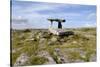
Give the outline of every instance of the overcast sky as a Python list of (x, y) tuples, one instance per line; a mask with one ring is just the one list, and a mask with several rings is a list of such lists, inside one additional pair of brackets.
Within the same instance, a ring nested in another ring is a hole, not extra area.
[[(13, 1), (12, 4), (12, 15), (11, 19), (13, 19), (12, 24), (12, 28), (17, 29), (32, 28), (48, 28), (50, 24), (50, 22), (46, 19), (51, 18), (61, 18), (66, 20), (66, 22), (61, 24), (63, 25), (63, 28), (84, 27), (95, 27), (96, 25), (96, 6), (94, 5), (89, 5), (69, 4), (53, 3), (48, 3), (38, 2), (18, 1)], [(57, 27), (57, 23), (54, 23), (54, 27)]]

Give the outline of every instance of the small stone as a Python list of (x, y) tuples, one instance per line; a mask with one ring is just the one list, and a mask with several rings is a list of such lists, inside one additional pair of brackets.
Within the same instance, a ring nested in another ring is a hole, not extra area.
[(45, 42), (45, 38), (41, 38), (39, 42), (40, 43), (44, 43)]
[(76, 44), (77, 44), (77, 41), (74, 41), (71, 43)]
[(53, 42), (49, 41), (48, 44), (49, 45), (53, 45)]
[(41, 38), (42, 34), (40, 31), (39, 35), (38, 33), (36, 37), (37, 39)]
[(62, 42), (65, 42), (65, 40), (63, 39), (59, 40)]
[(55, 48), (56, 53), (57, 52), (60, 52), (60, 49), (59, 48)]
[(51, 41), (56, 42), (57, 40), (57, 38), (56, 37), (52, 37), (51, 40)]

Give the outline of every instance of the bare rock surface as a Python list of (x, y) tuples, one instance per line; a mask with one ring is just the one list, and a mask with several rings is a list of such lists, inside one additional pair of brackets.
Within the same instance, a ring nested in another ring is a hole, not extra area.
[(91, 61), (89, 62), (95, 62), (96, 60), (97, 59), (95, 54), (92, 54), (89, 60)]
[(56, 62), (61, 63), (68, 63), (69, 62), (67, 58), (68, 57), (64, 57), (66, 56), (62, 53), (61, 49), (57, 48), (55, 48), (54, 54), (57, 58), (58, 61)]
[(15, 66), (21, 66), (26, 65), (24, 64), (28, 61), (29, 57), (26, 55), (28, 54), (22, 53), (17, 59), (14, 65)]
[(38, 56), (43, 57), (48, 59), (48, 62), (44, 63), (45, 64), (56, 64), (56, 62), (54, 60), (47, 51), (40, 51), (38, 54)]

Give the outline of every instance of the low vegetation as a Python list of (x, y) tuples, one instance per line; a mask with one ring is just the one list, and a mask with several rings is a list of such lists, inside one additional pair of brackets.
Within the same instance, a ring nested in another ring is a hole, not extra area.
[(27, 54), (27, 55), (29, 58), (27, 62), (26, 61), (25, 65), (36, 65), (45, 64), (49, 64), (50, 60), (48, 60), (47, 56), (44, 56), (48, 54), (44, 53), (43, 54), (45, 55), (41, 56), (39, 53), (39, 52), (44, 51), (48, 52), (50, 56), (56, 63), (57, 64), (66, 63), (85, 62), (91, 62), (96, 61), (96, 28), (81, 28), (77, 29), (69, 29), (67, 30), (66, 28), (66, 33), (69, 30), (74, 32), (74, 34), (69, 36), (59, 36), (53, 35), (48, 32), (48, 30), (44, 29), (34, 29), (18, 30), (12, 30), (12, 40), (11, 38), (12, 43), (11, 58), (12, 62), (11, 62), (13, 66), (16, 62), (16, 61), (21, 54), (23, 53)]

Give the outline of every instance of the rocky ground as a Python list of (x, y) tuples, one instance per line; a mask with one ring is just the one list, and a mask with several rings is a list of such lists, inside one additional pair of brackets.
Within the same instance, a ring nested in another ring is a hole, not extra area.
[(96, 61), (96, 28), (81, 28), (79, 29), (64, 29), (67, 31), (65, 32), (70, 31), (74, 32), (74, 34), (73, 35), (63, 36), (58, 36), (54, 35), (47, 31), (49, 30), (45, 29), (34, 29), (18, 30), (12, 30), (12, 36), (11, 34), (12, 40), (11, 38), (12, 43), (11, 48), (12, 46), (11, 53), (11, 62), (12, 60), (11, 64), (14, 66), (18, 66), (31, 65), (39, 65), (44, 64), (42, 65), (51, 64), (55, 64), (70, 63), (74, 63), (78, 62), (76, 63), (83, 62), (92, 62)]

